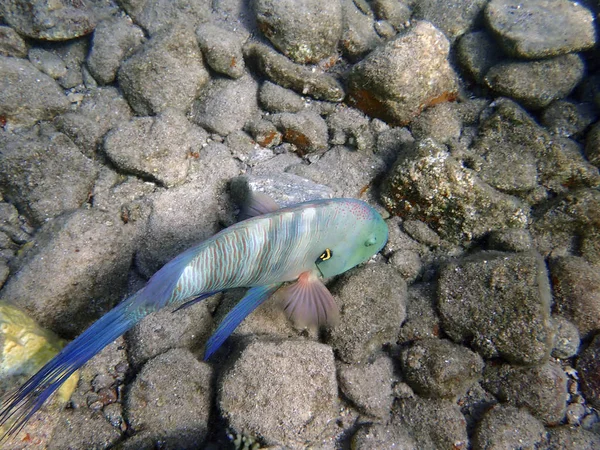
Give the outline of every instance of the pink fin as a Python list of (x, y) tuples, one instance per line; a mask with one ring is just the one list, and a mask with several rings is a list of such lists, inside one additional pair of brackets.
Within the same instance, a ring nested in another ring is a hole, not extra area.
[(265, 194), (260, 192), (250, 192), (246, 200), (246, 204), (242, 208), (239, 219), (241, 220), (273, 212), (278, 210), (279, 206), (272, 198)]
[(334, 298), (325, 286), (313, 272), (303, 272), (299, 277), (297, 282), (280, 290), (283, 300), (283, 309), (287, 316), (293, 321), (295, 325), (302, 327), (308, 327), (326, 325), (335, 326), (339, 321), (339, 310)]

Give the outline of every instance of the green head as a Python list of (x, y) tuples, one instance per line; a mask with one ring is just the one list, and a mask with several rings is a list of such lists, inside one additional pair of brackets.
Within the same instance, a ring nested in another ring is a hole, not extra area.
[(362, 201), (348, 201), (343, 216), (343, 226), (338, 229), (336, 238), (332, 240), (331, 245), (324, 249), (322, 253), (315, 262), (321, 274), (325, 278), (340, 274), (369, 259), (383, 248), (388, 238), (388, 226), (378, 212)]

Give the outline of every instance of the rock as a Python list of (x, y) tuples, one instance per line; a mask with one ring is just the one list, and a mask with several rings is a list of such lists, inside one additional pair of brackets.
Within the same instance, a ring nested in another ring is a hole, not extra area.
[(118, 72), (118, 82), (129, 103), (136, 113), (140, 115), (150, 115), (172, 107), (186, 113), (202, 87), (209, 81), (209, 75), (202, 62), (202, 56), (193, 31), (186, 27), (176, 27), (167, 29), (153, 37), (134, 54), (122, 63)]
[(310, 68), (294, 63), (284, 56), (279, 54), (264, 44), (252, 42), (245, 45), (243, 49), (245, 59), (254, 63), (260, 73), (275, 84), (291, 89), (303, 95), (307, 95), (314, 98), (337, 102), (341, 101), (345, 95), (343, 87), (337, 79), (330, 75), (315, 68)]
[(578, 353), (580, 342), (580, 335), (577, 326), (570, 321), (560, 316), (553, 316), (553, 320), (556, 331), (555, 333), (554, 346), (552, 352), (552, 354), (555, 358), (566, 359), (570, 358)]
[(581, 390), (588, 404), (597, 409), (600, 408), (600, 334), (596, 334), (588, 346), (581, 353), (577, 362), (576, 368), (580, 379)]
[(490, 34), (484, 31), (477, 31), (465, 34), (461, 37), (456, 46), (456, 51), (458, 62), (468, 75), (478, 83), (482, 83), (489, 69), (501, 62), (503, 55), (498, 45)]
[(55, 79), (58, 79), (65, 76), (67, 72), (67, 69), (65, 64), (60, 57), (53, 53), (39, 48), (31, 48), (28, 53), (28, 59), (37, 69)]
[(341, 277), (339, 282), (332, 287), (332, 291), (340, 307), (341, 318), (340, 324), (328, 332), (327, 342), (332, 346), (338, 358), (347, 363), (366, 362), (370, 356), (379, 351), (385, 343), (395, 342), (398, 331), (406, 316), (406, 283), (394, 269), (384, 264), (368, 264), (360, 268), (349, 271)]
[(447, 144), (458, 140), (461, 134), (462, 124), (458, 113), (458, 109), (453, 104), (447, 103), (443, 103), (427, 109), (412, 122), (410, 128), (415, 139), (419, 140), (428, 137), (442, 144)]
[(340, 44), (346, 57), (352, 61), (360, 59), (383, 42), (376, 31), (372, 12), (366, 2), (355, 2), (351, 0), (341, 0), (343, 15), (343, 32)]
[(433, 25), (427, 22), (417, 22), (414, 26), (405, 33), (379, 47), (351, 69), (348, 82), (350, 101), (356, 107), (372, 117), (377, 117), (395, 124), (406, 124), (425, 107), (456, 98), (457, 86), (456, 75), (448, 62), (449, 42)]
[(548, 450), (574, 449), (583, 450), (593, 450), (596, 448), (600, 447), (600, 436), (597, 434), (587, 430), (582, 427), (574, 427), (565, 425), (563, 426), (553, 427), (548, 430), (547, 446)]
[(325, 186), (314, 183), (308, 180), (292, 174), (283, 172), (283, 173), (268, 175), (247, 175), (232, 179), (230, 183), (230, 194), (233, 200), (239, 205), (243, 205), (247, 198), (248, 193), (253, 191), (264, 193), (273, 199), (279, 206), (284, 207), (312, 200), (333, 198), (333, 191)]
[(2, 299), (23, 308), (41, 325), (65, 336), (75, 336), (111, 308), (126, 293), (127, 273), (131, 263), (134, 245), (138, 230), (134, 224), (123, 225), (113, 215), (92, 209), (80, 209), (49, 222), (37, 233), (31, 249), (25, 256), (24, 263), (19, 271), (12, 276), (2, 291)]
[(406, 219), (418, 219), (426, 223), (443, 238), (453, 241), (469, 240), (478, 238), (493, 230), (525, 227), (529, 220), (529, 207), (514, 196), (501, 193), (480, 179), (473, 170), (466, 168), (447, 151), (445, 147), (430, 139), (426, 139), (406, 148), (399, 156), (394, 166), (384, 182), (382, 190), (383, 203), (390, 213), (399, 215)]
[(4, 187), (4, 195), (17, 206), (37, 225), (43, 224), (46, 220), (59, 215), (66, 211), (78, 208), (87, 200), (97, 174), (97, 167), (91, 160), (84, 156), (68, 137), (50, 127), (34, 129), (20, 134), (10, 135), (6, 133), (0, 139), (1, 156), (0, 161), (0, 182)]
[(326, 151), (328, 147), (328, 131), (326, 122), (316, 113), (307, 110), (296, 113), (282, 113), (271, 116), (271, 120), (273, 123), (282, 134), (283, 141), (288, 142), (296, 146), (297, 152), (302, 156), (311, 153), (322, 153)]
[(574, 53), (538, 61), (514, 62), (503, 62), (495, 65), (487, 73), (484, 80), (487, 86), (499, 95), (509, 97), (521, 103), (527, 108), (538, 109), (546, 107), (553, 101), (561, 99), (567, 96), (583, 78), (585, 67), (582, 58)]
[(443, 339), (423, 339), (416, 342), (401, 351), (400, 361), (404, 380), (418, 393), (425, 397), (444, 398), (456, 398), (463, 395), (475, 383), (479, 380), (484, 366), (483, 361), (480, 356), (468, 349)]
[(261, 86), (259, 93), (259, 97), (262, 108), (270, 112), (276, 113), (281, 112), (286, 112), (293, 113), (301, 111), (304, 107), (304, 100), (297, 94), (291, 90), (282, 87), (269, 81), (265, 81)]
[(596, 166), (596, 167), (600, 167), (600, 122), (598, 122), (592, 126), (586, 137), (585, 150), (585, 154), (590, 163)]
[[(281, 144), (282, 136), (273, 123), (263, 119), (251, 121), (246, 124), (247, 131), (252, 135), (254, 142), (260, 146), (269, 148), (276, 147)], [(275, 156), (271, 152), (271, 157)], [(257, 161), (258, 163), (263, 161)]]
[[(151, 198), (152, 210), (145, 233), (145, 237), (136, 255), (136, 263), (143, 276), (149, 277), (164, 264), (181, 252), (211, 236), (219, 230), (219, 219), (228, 207), (223, 196), (227, 180), (240, 174), (237, 165), (226, 147), (220, 144), (213, 144), (204, 148), (197, 159), (192, 162), (190, 181), (180, 186), (158, 192)], [(193, 164), (198, 164), (199, 168), (195, 171)]]
[(591, 11), (579, 3), (566, 1), (533, 0), (523, 4), (515, 0), (491, 0), (485, 10), (485, 17), (487, 24), (497, 37), (499, 42), (510, 55), (517, 57), (534, 59), (545, 58), (590, 49), (595, 43), (594, 17)]
[[(268, 161), (276, 156), (270, 148), (261, 147), (257, 141), (243, 131), (237, 130), (226, 136), (225, 143), (234, 157), (249, 167), (253, 167), (263, 162)], [(260, 129), (252, 128), (257, 122), (251, 122), (246, 125), (247, 130), (258, 133), (258, 138), (263, 138), (267, 141), (272, 141), (280, 143), (281, 135), (272, 123), (267, 121), (261, 121), (261, 127), (263, 122), (268, 125)], [(266, 134), (262, 134), (262, 129)]]
[(504, 404), (526, 409), (535, 417), (546, 425), (556, 425), (562, 421), (565, 416), (566, 408), (566, 400), (568, 396), (567, 387), (567, 377), (559, 364), (550, 360), (541, 366), (529, 367), (518, 367), (507, 364), (497, 365), (488, 364), (484, 370), (482, 386)]
[(215, 71), (226, 75), (235, 79), (242, 77), (245, 71), (245, 67), (242, 50), (242, 41), (239, 35), (217, 26), (209, 23), (205, 23), (200, 25), (196, 30), (196, 35), (201, 49), (208, 65)]
[(412, 284), (408, 289), (407, 306), (407, 317), (400, 330), (399, 335), (399, 343), (405, 343), (411, 341), (432, 338), (439, 338), (441, 333), (440, 326), (440, 320), (435, 307), (436, 299), (435, 287), (429, 283)]
[(337, 109), (335, 112), (327, 117), (327, 122), (330, 137), (329, 142), (333, 145), (345, 145), (351, 148), (355, 148), (360, 151), (369, 151), (373, 152), (375, 149), (375, 136), (370, 127), (370, 123), (369, 119), (356, 109), (345, 107)]
[(111, 130), (104, 139), (104, 152), (118, 169), (154, 180), (168, 188), (182, 183), (186, 178), (189, 168), (189, 161), (192, 154), (200, 152), (201, 145), (206, 139), (204, 132), (191, 124), (181, 112), (169, 109), (154, 117), (135, 118)]
[(102, 87), (91, 91), (83, 100), (79, 108), (75, 111), (62, 114), (55, 119), (55, 123), (58, 129), (70, 137), (87, 157), (94, 158), (98, 147), (102, 142), (103, 138), (109, 130), (130, 120), (132, 112), (128, 104), (115, 87)]
[(183, 449), (196, 449), (205, 438), (208, 431), (208, 421), (213, 393), (211, 388), (212, 370), (208, 363), (199, 362), (187, 349), (173, 349), (156, 357), (145, 364), (132, 383), (126, 399), (126, 406), (130, 427), (135, 431), (141, 432), (156, 442), (160, 441), (165, 447)]
[(192, 121), (212, 132), (225, 136), (234, 131), (242, 129), (245, 123), (257, 114), (258, 107), (257, 98), (258, 85), (250, 75), (236, 80), (224, 79), (216, 79), (210, 82), (201, 95), (193, 104), (191, 114)]
[(487, 245), (490, 250), (506, 251), (511, 252), (525, 252), (533, 249), (533, 239), (531, 234), (528, 230), (522, 229), (508, 229), (504, 230), (500, 230), (492, 231), (489, 235)]
[(346, 364), (340, 363), (338, 367), (338, 377), (342, 393), (363, 413), (372, 416), (385, 420), (389, 418), (393, 400), (392, 389), (392, 383), (394, 380), (392, 360), (385, 356), (381, 356), (372, 363), (364, 364)]
[(372, 423), (360, 428), (353, 436), (351, 442), (352, 449), (359, 450), (377, 449), (386, 450), (417, 450), (418, 448), (411, 436), (405, 429), (391, 425)]
[(400, 427), (406, 429), (415, 442), (418, 449), (440, 449), (444, 448), (465, 449), (468, 445), (468, 439), (465, 419), (458, 406), (447, 400), (439, 400), (412, 398), (399, 400), (393, 414), (392, 423), (395, 427)]
[(600, 268), (591, 265), (582, 258), (574, 256), (565, 256), (550, 260), (550, 271), (552, 278), (555, 312), (568, 319), (574, 323), (584, 339), (588, 337), (600, 328)]
[(75, 2), (67, 0), (59, 0), (49, 3), (45, 1), (36, 1), (32, 2), (24, 0), (8, 0), (0, 3), (0, 14), (5, 22), (12, 27), (20, 34), (31, 38), (55, 41), (67, 40), (86, 35), (94, 30), (96, 23), (96, 18), (93, 11), (86, 2)]
[(387, 21), (398, 31), (403, 30), (408, 22), (409, 22), (412, 14), (410, 7), (405, 3), (392, 0), (374, 0), (370, 2), (373, 11), (378, 19)]
[(0, 28), (0, 55), (18, 58), (26, 58), (28, 53), (28, 46), (21, 36), (11, 27), (2, 25)]
[(521, 410), (514, 407), (498, 405), (486, 412), (483, 418), (477, 426), (473, 438), (473, 450), (480, 450), (498, 448), (535, 448), (544, 444), (545, 430), (542, 424), (524, 410)]
[[(553, 345), (553, 329), (550, 319), (550, 309), (551, 295), (548, 277), (543, 259), (535, 252), (512, 254), (494, 252), (481, 252), (447, 265), (440, 272), (438, 292), (438, 307), (444, 331), (456, 342), (470, 340), (473, 347), (486, 358), (501, 357), (509, 361), (521, 364), (537, 364), (547, 360)], [(488, 319), (494, 317), (493, 322)]]
[(56, 115), (67, 110), (69, 106), (69, 101), (57, 83), (50, 77), (36, 69), (30, 62), (17, 58), (0, 56), (0, 115), (10, 128), (21, 126), (25, 127), (30, 126), (40, 120), (50, 120)]
[(109, 84), (115, 81), (119, 67), (124, 59), (132, 55), (145, 40), (143, 32), (139, 27), (133, 24), (129, 18), (115, 17), (99, 23), (94, 32), (90, 51), (86, 61), (87, 66), (95, 80), (102, 84)]
[(191, 306), (182, 311), (174, 311), (170, 308), (166, 308), (150, 315), (135, 326), (126, 336), (129, 343), (129, 355), (133, 365), (139, 367), (147, 361), (171, 349), (178, 348), (186, 348), (193, 351), (199, 349), (208, 337), (213, 325), (213, 321), (206, 302), (202, 302)]
[(116, 0), (133, 20), (137, 24), (146, 30), (151, 37), (167, 29), (177, 29), (183, 26), (189, 26), (192, 30), (202, 23), (209, 21), (211, 18), (212, 0), (181, 0), (174, 2), (171, 0), (158, 0), (154, 1), (138, 0)]
[(402, 223), (403, 229), (414, 239), (424, 245), (431, 247), (438, 247), (443, 244), (438, 234), (436, 233), (430, 228), (425, 223), (418, 220), (407, 220)]
[(582, 134), (586, 128), (594, 122), (597, 118), (597, 114), (594, 107), (589, 103), (576, 103), (572, 101), (567, 101), (559, 100), (549, 105), (542, 113), (541, 120), (541, 124), (547, 128), (553, 135), (564, 137), (569, 137)]
[(394, 267), (408, 283), (413, 283), (420, 275), (423, 269), (423, 263), (419, 254), (416, 252), (409, 250), (400, 250), (393, 253), (387, 262)]
[(63, 61), (67, 69), (67, 73), (57, 80), (63, 89), (80, 88), (83, 83), (83, 74), (84, 70), (83, 66), (89, 50), (89, 39), (85, 38), (78, 39), (67, 41), (63, 43), (55, 43), (47, 47), (48, 51), (52, 52)]
[(302, 64), (315, 63), (333, 54), (342, 35), (342, 9), (340, 1), (336, 0), (324, 3), (317, 0), (308, 0), (298, 3), (293, 0), (278, 1), (266, 0), (255, 0), (254, 7), (258, 28), (271, 42), (274, 46), (294, 62)]
[(461, 0), (453, 2), (448, 2), (441, 0), (422, 0), (414, 3), (413, 19), (425, 20), (431, 22), (434, 26), (442, 31), (451, 42), (455, 40), (473, 27), (478, 17), (485, 7), (487, 2), (486, 0)]
[(333, 353), (329, 347), (319, 343), (302, 341), (257, 341), (247, 346), (220, 381), (218, 404), (219, 408), (233, 430), (239, 433), (243, 432), (255, 436), (268, 445), (280, 445), (286, 448), (297, 449), (311, 443), (323, 449), (323, 439), (332, 433), (330, 428), (337, 415), (337, 386)]

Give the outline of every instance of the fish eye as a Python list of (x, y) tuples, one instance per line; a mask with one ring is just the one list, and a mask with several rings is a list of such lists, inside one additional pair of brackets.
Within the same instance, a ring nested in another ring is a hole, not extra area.
[(333, 256), (333, 252), (328, 248), (326, 248), (317, 259), (315, 262), (317, 264), (323, 261), (327, 261), (328, 260)]
[(364, 245), (368, 247), (376, 244), (377, 243), (377, 239), (376, 236), (372, 236), (367, 240), (365, 241)]

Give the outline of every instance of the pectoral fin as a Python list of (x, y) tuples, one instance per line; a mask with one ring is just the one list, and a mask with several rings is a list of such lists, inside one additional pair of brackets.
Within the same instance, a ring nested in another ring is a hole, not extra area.
[(238, 218), (241, 220), (270, 213), (278, 210), (279, 206), (272, 198), (265, 194), (260, 192), (251, 192), (242, 207)]
[(339, 309), (332, 295), (318, 277), (317, 275), (311, 272), (305, 272), (301, 274), (296, 283), (286, 287), (280, 291), (283, 298), (283, 308), (288, 318), (292, 320), (295, 325), (302, 327), (313, 327), (323, 325), (329, 325), (333, 326), (337, 324), (339, 320)]
[(246, 317), (266, 300), (280, 287), (281, 283), (277, 283), (271, 285), (255, 287), (248, 290), (245, 296), (236, 304), (219, 325), (217, 329), (207, 341), (204, 356), (204, 360), (208, 359), (223, 343)]

